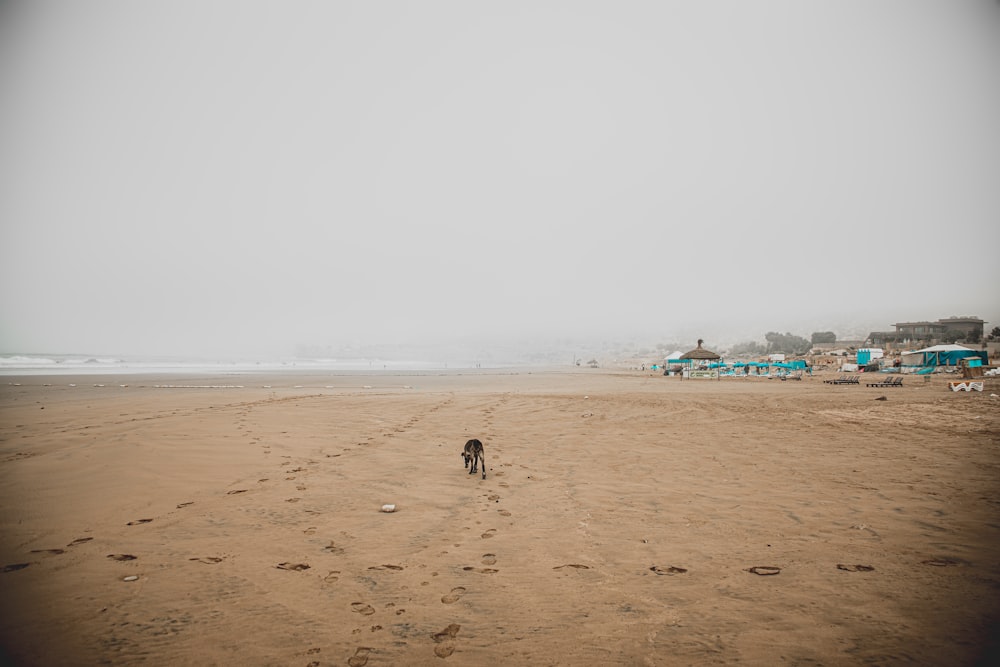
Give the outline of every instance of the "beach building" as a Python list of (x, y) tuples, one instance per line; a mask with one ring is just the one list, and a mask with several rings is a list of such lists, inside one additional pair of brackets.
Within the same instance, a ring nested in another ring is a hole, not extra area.
[(708, 350), (702, 347), (704, 341), (700, 338), (697, 342), (697, 347), (680, 356), (680, 360), (690, 360), (697, 365), (701, 362), (709, 363), (718, 361), (722, 358), (718, 353)]
[(937, 341), (947, 338), (979, 341), (983, 339), (985, 321), (977, 317), (969, 316), (955, 316), (934, 321), (899, 322), (894, 324), (895, 331), (877, 332), (869, 333), (866, 343), (872, 347), (903, 346), (913, 342), (924, 341)]
[(704, 340), (698, 339), (696, 348), (682, 355), (680, 361), (688, 363), (692, 366), (691, 370), (684, 369), (684, 377), (708, 379), (718, 379), (721, 356), (717, 353), (706, 349), (702, 347)]

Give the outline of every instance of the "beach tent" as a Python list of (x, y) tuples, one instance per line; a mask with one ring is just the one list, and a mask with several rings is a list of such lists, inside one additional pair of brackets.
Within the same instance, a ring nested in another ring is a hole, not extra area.
[(986, 350), (978, 351), (956, 344), (942, 344), (902, 354), (902, 365), (907, 366), (956, 366), (961, 358), (976, 357), (983, 359), (983, 363), (988, 363), (988, 355)]

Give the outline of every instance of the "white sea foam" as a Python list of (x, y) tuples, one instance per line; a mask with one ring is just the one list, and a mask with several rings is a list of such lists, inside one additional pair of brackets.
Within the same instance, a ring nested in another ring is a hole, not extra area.
[(38, 357), (22, 355), (10, 355), (8, 356), (0, 356), (0, 368), (7, 367), (23, 367), (46, 366), (56, 364), (57, 360), (46, 357)]
[(473, 363), (377, 359), (347, 359), (341, 360), (330, 358), (311, 359), (293, 358), (277, 360), (253, 360), (219, 361), (192, 359), (125, 357), (49, 354), (0, 354), (0, 375), (45, 375), (170, 373), (174, 372), (240, 374), (259, 372), (290, 371), (369, 372), (416, 372), (449, 369), (460, 370), (476, 367)]
[(59, 374), (71, 372), (85, 372), (91, 370), (102, 372), (108, 372), (122, 365), (123, 361), (116, 358), (75, 355), (10, 354), (12, 355), (0, 355), (0, 373), (9, 374), (14, 372), (31, 371), (37, 373), (44, 373)]

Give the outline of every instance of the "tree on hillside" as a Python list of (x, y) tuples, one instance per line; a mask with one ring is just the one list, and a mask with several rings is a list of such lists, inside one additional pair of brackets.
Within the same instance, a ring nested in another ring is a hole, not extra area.
[(947, 330), (941, 334), (940, 341), (945, 344), (952, 344), (956, 343), (959, 339), (963, 338), (963, 334), (961, 331), (953, 330)]
[(1000, 340), (1000, 327), (994, 327), (989, 336), (989, 339), (995, 341)]
[(811, 347), (811, 343), (804, 338), (788, 333), (783, 334), (776, 332), (768, 332), (765, 336), (767, 343), (767, 353), (781, 353), (797, 355), (798, 354), (805, 354)]
[(741, 355), (756, 356), (766, 354), (767, 350), (766, 346), (755, 341), (748, 341), (739, 343), (733, 346), (730, 352), (731, 355)]
[(836, 336), (835, 332), (829, 331), (824, 332), (813, 332), (811, 336), (811, 342), (813, 345), (820, 344), (831, 344), (836, 343)]

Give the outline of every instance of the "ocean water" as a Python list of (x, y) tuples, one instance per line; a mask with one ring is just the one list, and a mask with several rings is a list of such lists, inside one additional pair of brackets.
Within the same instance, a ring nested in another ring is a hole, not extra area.
[(487, 366), (469, 362), (454, 362), (376, 359), (309, 359), (295, 358), (272, 360), (216, 360), (175, 358), (96, 356), (65, 354), (1, 354), (0, 359), (0, 375), (53, 375), (167, 373), (248, 373), (286, 371), (370, 372), (381, 371), (405, 372), (483, 368)]

